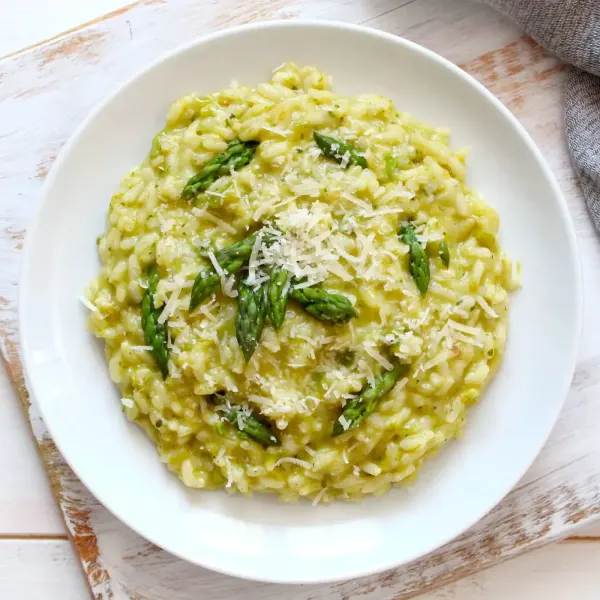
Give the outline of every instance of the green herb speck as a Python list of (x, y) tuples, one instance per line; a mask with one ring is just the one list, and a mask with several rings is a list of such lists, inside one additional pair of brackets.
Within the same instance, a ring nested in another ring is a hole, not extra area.
[(355, 358), (355, 352), (348, 348), (341, 350), (336, 353), (336, 358), (339, 363), (346, 367), (350, 367), (354, 364)]

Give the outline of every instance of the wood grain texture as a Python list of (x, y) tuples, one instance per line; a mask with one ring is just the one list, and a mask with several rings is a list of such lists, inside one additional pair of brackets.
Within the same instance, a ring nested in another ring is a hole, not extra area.
[(25, 534), (29, 536), (65, 536), (65, 526), (60, 512), (51, 494), (35, 445), (31, 443), (29, 427), (7, 376), (0, 371), (0, 454), (3, 458), (0, 464), (0, 540)]
[[(528, 554), (521, 559), (489, 569), (438, 590), (420, 596), (418, 600), (509, 600), (572, 600), (597, 600), (600, 583), (600, 573), (597, 567), (600, 557), (600, 544), (591, 544), (584, 542), (566, 542)], [(79, 573), (79, 562), (68, 541), (25, 542), (21, 540), (0, 541), (0, 599), (9, 600), (82, 600), (87, 596), (85, 584)], [(200, 591), (205, 595), (198, 596), (199, 600), (215, 597), (212, 589), (208, 587)], [(280, 596), (279, 598), (290, 598), (294, 596)], [(162, 600), (168, 600), (170, 596), (164, 596)]]
[(514, 491), (490, 514), (463, 536), (422, 560), (383, 574), (334, 585), (296, 587), (247, 583), (208, 572), (178, 560), (135, 535), (99, 505), (68, 468), (50, 440), (34, 404), (30, 404), (23, 382), (18, 349), (16, 317), (17, 274), (23, 237), (38, 200), (41, 184), (62, 145), (91, 107), (123, 81), (160, 54), (198, 35), (236, 24), (274, 18), (327, 18), (366, 24), (412, 39), (434, 50), (466, 69), (493, 91), (514, 112), (538, 143), (560, 183), (575, 221), (583, 258), (584, 290), (588, 299), (600, 294), (600, 255), (597, 237), (588, 218), (567, 153), (562, 124), (562, 85), (565, 68), (493, 11), (464, 0), (249, 0), (244, 1), (148, 0), (51, 41), (0, 61), (0, 165), (0, 187), (4, 209), (0, 217), (0, 260), (5, 276), (0, 283), (0, 338), (7, 367), (22, 400), (54, 490), (95, 599), (188, 600), (204, 597), (235, 599), (288, 598), (295, 600), (345, 600), (359, 596), (364, 600), (407, 599), (574, 532), (600, 514), (600, 445), (597, 441), (600, 411), (595, 401), (600, 391), (600, 322), (592, 302), (585, 307), (583, 336), (576, 375), (562, 416), (542, 454)]
[(86, 588), (84, 580), (80, 577), (78, 561), (68, 542), (63, 540), (26, 541), (20, 540), (0, 540), (0, 598), (5, 600), (83, 600), (86, 596)]

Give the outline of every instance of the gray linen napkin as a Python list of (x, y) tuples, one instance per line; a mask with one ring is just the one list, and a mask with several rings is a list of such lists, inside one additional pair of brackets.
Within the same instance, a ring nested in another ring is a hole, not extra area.
[(589, 210), (596, 227), (600, 230), (600, 0), (481, 0), (510, 17), (529, 35), (550, 52), (573, 67), (567, 74), (565, 96), (565, 128), (572, 159), (580, 180)]

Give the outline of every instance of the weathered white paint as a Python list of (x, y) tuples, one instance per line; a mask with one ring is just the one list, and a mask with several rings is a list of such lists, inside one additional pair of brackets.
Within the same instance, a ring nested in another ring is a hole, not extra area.
[(0, 457), (0, 535), (60, 535), (65, 533), (65, 525), (52, 494), (42, 467), (42, 462), (32, 441), (31, 432), (16, 393), (12, 388), (8, 378), (0, 365)]
[(76, 27), (99, 16), (104, 15), (127, 4), (125, 0), (88, 0), (81, 2), (70, 0), (62, 0), (50, 3), (38, 0), (28, 0), (20, 2), (14, 2), (10, 0), (0, 0), (0, 12), (5, 15), (10, 13), (10, 19), (5, 19), (0, 27), (0, 57), (16, 52), (23, 48), (51, 38), (60, 33)]
[[(542, 149), (560, 181), (575, 221), (582, 250), (586, 298), (597, 298), (600, 290), (600, 257), (598, 239), (588, 219), (569, 161), (562, 132), (561, 67), (518, 33), (514, 27), (490, 10), (463, 0), (265, 0), (201, 2), (193, 0), (147, 0), (130, 9), (34, 49), (0, 61), (0, 131), (1, 196), (5, 207), (0, 216), (0, 259), (4, 275), (0, 284), (0, 323), (3, 350), (11, 375), (19, 387), (19, 363), (16, 336), (16, 284), (23, 233), (35, 207), (42, 181), (60, 147), (93, 104), (154, 57), (197, 35), (238, 23), (269, 18), (316, 17), (364, 23), (416, 40), (463, 66), (482, 81), (514, 111)], [(194, 568), (147, 544), (108, 514), (73, 477), (47, 437), (34, 406), (28, 413), (45, 463), (96, 598), (132, 598), (185, 600), (209, 594), (213, 597), (268, 597), (341, 599), (360, 595), (366, 599), (405, 598), (427, 588), (432, 588), (568, 534), (600, 512), (600, 445), (596, 442), (600, 409), (595, 401), (600, 390), (600, 322), (593, 302), (587, 301), (584, 318), (584, 334), (577, 373), (563, 415), (542, 455), (520, 484), (496, 510), (464, 536), (422, 561), (390, 573), (341, 584), (284, 589), (280, 586), (243, 583)]]
[[(418, 600), (536, 600), (597, 600), (600, 587), (600, 573), (597, 566), (600, 561), (600, 543), (574, 542), (569, 541), (536, 551), (521, 558), (484, 571), (438, 590), (418, 597)], [(0, 541), (0, 597), (4, 600), (83, 600), (90, 597), (80, 573), (79, 562), (69, 543), (65, 541)], [(209, 585), (197, 590), (199, 599), (231, 600), (230, 589), (225, 586), (218, 588)], [(278, 596), (262, 596), (251, 590), (243, 597), (247, 600), (294, 600), (294, 587), (289, 594), (284, 591)], [(243, 589), (246, 584), (233, 579), (239, 589)], [(324, 596), (316, 595), (313, 600), (320, 599)]]
[(63, 540), (26, 541), (22, 540), (0, 540), (0, 598), (5, 600), (83, 600), (89, 597), (84, 580), (80, 575), (80, 568), (76, 557), (67, 541)]

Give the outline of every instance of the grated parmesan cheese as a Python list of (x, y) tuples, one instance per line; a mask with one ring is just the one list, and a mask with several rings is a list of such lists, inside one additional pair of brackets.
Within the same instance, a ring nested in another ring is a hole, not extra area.
[(311, 287), (317, 283), (318, 283), (318, 281), (308, 280), (307, 281), (298, 283), (294, 285), (294, 289), (298, 289), (297, 290), (306, 288)]
[(331, 215), (327, 212), (312, 211), (306, 208), (297, 208), (280, 215), (274, 224), (264, 227), (262, 232), (270, 236), (270, 242), (266, 245), (261, 239), (253, 248), (248, 267), (248, 283), (255, 286), (259, 280), (268, 280), (270, 268), (277, 267), (287, 271), (300, 282), (294, 285), (299, 289), (321, 283), (332, 273), (346, 282), (354, 278), (339, 262), (341, 257), (329, 243), (335, 227), (331, 225)]
[(372, 206), (367, 203), (363, 201), (358, 199), (357, 197), (352, 194), (348, 192), (341, 193), (341, 197), (347, 200), (363, 209), (367, 211), (372, 211)]
[(292, 175), (285, 176), (285, 182), (289, 189), (297, 196), (311, 196), (316, 197), (320, 195), (321, 187), (319, 183), (314, 178), (307, 178), (300, 181)]
[(269, 201), (263, 200), (253, 216), (254, 221), (259, 221), (261, 217), (265, 214), (270, 210), (273, 211), (293, 202), (297, 199), (297, 196), (293, 196), (289, 198), (282, 201), (276, 202), (277, 198), (274, 198)]
[(236, 229), (224, 221), (208, 212), (204, 212), (203, 216), (201, 217), (211, 222), (224, 231), (231, 234), (235, 234), (237, 233)]
[(183, 329), (187, 327), (187, 324), (183, 321), (169, 321), (168, 323), (169, 327), (177, 329)]
[(258, 257), (262, 247), (262, 235), (259, 231), (254, 244), (252, 248), (249, 260), (248, 267), (248, 276), (246, 282), (249, 285), (254, 285), (256, 282), (256, 277), (258, 265)]
[(238, 291), (234, 287), (236, 282), (235, 275), (231, 275), (223, 280), (222, 281), (222, 290), (225, 295), (229, 297), (234, 298), (238, 296)]
[(79, 298), (83, 305), (91, 311), (96, 313), (100, 312), (98, 308), (89, 300), (83, 296), (80, 296)]
[(206, 190), (204, 193), (207, 195), (217, 197), (224, 198), (226, 194), (222, 193), (216, 192), (210, 190)]
[(382, 366), (388, 371), (393, 370), (394, 367), (392, 363), (383, 356), (377, 349), (373, 347), (373, 342), (362, 342), (366, 352)]
[(227, 478), (227, 482), (225, 486), (226, 488), (230, 488), (231, 487), (233, 483), (232, 468), (230, 462), (229, 457), (224, 457), (224, 458), (226, 465)]
[(477, 296), (476, 301), (481, 307), (488, 316), (494, 319), (499, 318), (499, 316), (489, 304), (482, 296)]
[[(331, 384), (327, 389), (327, 390), (324, 395), (324, 398), (328, 398), (334, 390), (335, 387), (337, 383), (336, 381), (335, 381), (331, 383)], [(340, 422), (342, 422), (343, 417), (340, 417)]]
[(472, 337), (460, 333), (456, 333), (452, 336), (455, 340), (464, 342), (480, 348), (484, 348), (484, 344), (476, 339)]
[(332, 263), (326, 266), (327, 270), (331, 273), (338, 276), (341, 279), (346, 282), (351, 281), (355, 278), (343, 267), (338, 263)]
[(227, 276), (227, 274), (223, 269), (217, 260), (213, 251), (209, 251), (207, 255), (210, 261), (221, 280), (221, 285), (223, 293), (227, 296), (234, 298), (238, 296), (238, 292), (234, 289), (235, 281), (235, 276), (233, 275)]
[(322, 499), (326, 492), (328, 488), (327, 487), (322, 488), (318, 494), (317, 494), (313, 500), (312, 505), (313, 507), (318, 505)]
[(370, 385), (373, 385), (375, 381), (375, 376), (373, 371), (370, 365), (363, 359), (358, 360), (358, 366), (362, 373), (365, 373), (367, 380)]
[(347, 252), (342, 248), (341, 244), (335, 243), (335, 249), (337, 253), (348, 261), (352, 263), (359, 263), (360, 261), (360, 257), (357, 257), (352, 255)]
[(365, 211), (361, 216), (369, 218), (384, 215), (402, 213), (405, 211), (401, 208), (383, 208), (381, 209), (373, 210), (369, 211)]
[(160, 325), (164, 324), (173, 314), (177, 308), (178, 299), (182, 289), (183, 285), (182, 284), (175, 288), (174, 288), (160, 315), (157, 320)]
[(405, 377), (399, 381), (395, 386), (395, 391), (397, 392), (401, 390), (405, 387), (408, 382), (408, 378), (406, 377)]
[(212, 314), (211, 309), (216, 305), (216, 299), (213, 297), (208, 303), (200, 305), (197, 310), (199, 312), (205, 316), (209, 320), (214, 322), (218, 319)]
[(318, 347), (320, 346), (319, 342), (313, 338), (294, 332), (293, 338), (301, 339), (305, 341), (311, 345), (311, 346)]
[[(260, 407), (260, 412), (266, 416), (275, 415), (308, 414), (311, 412), (306, 404), (305, 399), (293, 394), (287, 394), (280, 389), (279, 390), (274, 386), (269, 386), (270, 390), (271, 396), (252, 394), (248, 395), (248, 401)], [(278, 367), (280, 365), (273, 365)]]
[(341, 158), (341, 163), (340, 163), (342, 168), (346, 168), (349, 162), (351, 156), (349, 151), (346, 151), (342, 157)]
[(420, 370), (422, 371), (426, 371), (442, 363), (447, 361), (450, 357), (450, 353), (447, 351), (443, 351), (428, 361), (421, 365)]
[(350, 428), (351, 422), (346, 419), (343, 415), (340, 415), (339, 419), (338, 417), (338, 420), (342, 426), (343, 430), (346, 431)]
[(292, 457), (285, 457), (278, 459), (274, 465), (274, 468), (282, 464), (287, 464), (285, 463), (294, 464), (300, 466), (306, 469), (311, 469), (312, 465), (307, 461)]
[(223, 279), (226, 275), (225, 272), (217, 260), (213, 251), (212, 250), (207, 253), (208, 257), (218, 275)]
[(314, 159), (318, 158), (321, 153), (321, 151), (319, 147), (315, 145), (314, 146), (310, 146), (307, 150), (307, 154), (310, 158)]
[(476, 328), (462, 324), (450, 319), (447, 323), (448, 326), (460, 332), (474, 336), (478, 336), (482, 333), (480, 328)]
[(132, 408), (134, 407), (134, 403), (132, 399), (124, 397), (121, 400), (122, 405), (126, 407), (127, 408)]

